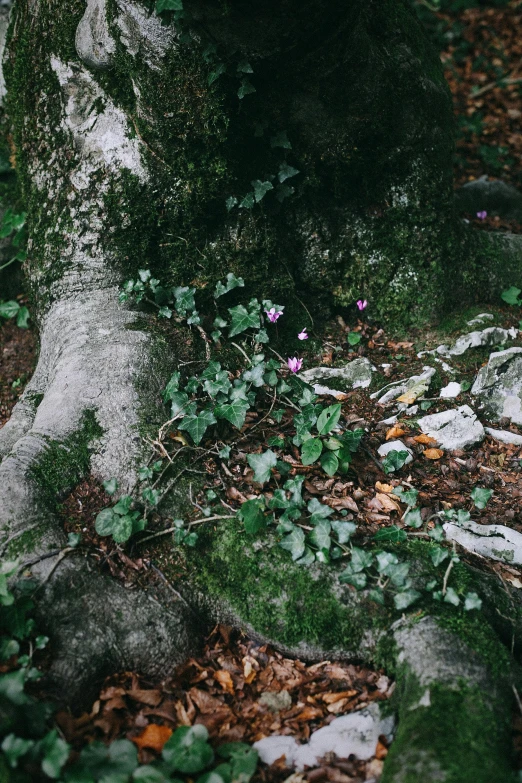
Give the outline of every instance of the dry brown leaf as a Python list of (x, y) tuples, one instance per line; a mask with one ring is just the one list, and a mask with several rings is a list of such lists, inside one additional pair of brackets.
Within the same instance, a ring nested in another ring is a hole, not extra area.
[(421, 435), (416, 436), (412, 439), (416, 442), (420, 444), (428, 445), (432, 445), (437, 443), (437, 440), (434, 438), (425, 434), (421, 434)]
[(201, 713), (205, 714), (222, 709), (224, 706), (223, 702), (212, 696), (207, 692), (194, 688), (190, 688), (189, 694), (192, 700), (199, 709)]
[(353, 689), (347, 691), (333, 692), (329, 692), (324, 694), (320, 696), (321, 700), (328, 704), (332, 704), (342, 699), (349, 698), (357, 694), (357, 691)]
[(406, 434), (406, 430), (397, 425), (395, 425), (389, 429), (386, 434), (386, 441), (394, 438), (398, 438)]
[(159, 705), (163, 697), (161, 691), (157, 690), (146, 690), (134, 689), (126, 691), (126, 695), (135, 701), (154, 707)]
[(439, 459), (443, 456), (444, 452), (440, 449), (433, 448), (429, 448), (424, 451), (424, 456), (427, 458), (431, 460), (435, 460)]
[(234, 694), (234, 687), (233, 682), (231, 676), (229, 672), (224, 670), (220, 670), (215, 672), (213, 676), (215, 680), (219, 683), (223, 690), (232, 695)]
[(385, 511), (396, 511), (400, 513), (400, 506), (388, 494), (382, 493), (377, 493), (376, 496), (380, 503), (382, 507)]
[(379, 481), (377, 481), (375, 485), (375, 488), (380, 492), (388, 493), (392, 493), (394, 488), (393, 486), (388, 484), (384, 484)]
[(355, 513), (359, 513), (358, 506), (352, 498), (348, 496), (346, 497), (338, 498), (327, 496), (325, 496), (321, 499), (324, 504), (328, 505), (332, 508), (337, 509), (349, 509)]
[(151, 723), (144, 730), (141, 734), (136, 737), (131, 737), (132, 742), (141, 750), (144, 748), (148, 748), (160, 753), (162, 750), (165, 744), (172, 734), (172, 729), (168, 727)]

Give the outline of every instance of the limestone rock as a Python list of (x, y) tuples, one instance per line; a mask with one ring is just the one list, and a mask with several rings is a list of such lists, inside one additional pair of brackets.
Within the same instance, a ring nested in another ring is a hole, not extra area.
[[(335, 368), (329, 367), (318, 367), (307, 370), (299, 374), (299, 378), (312, 385), (316, 384), (320, 386), (319, 382), (331, 383), (334, 380), (339, 387), (339, 391), (358, 388), (365, 388), (369, 386), (371, 381), (372, 366), (368, 359), (364, 358), (358, 358), (346, 364), (344, 367)], [(325, 392), (316, 391), (317, 394)]]
[(491, 354), (487, 365), (480, 370), (471, 390), (472, 394), (477, 396), (483, 407), (496, 419), (507, 417), (515, 424), (522, 425), (522, 348), (514, 347), (509, 349)]
[(459, 382), (450, 382), (444, 387), (440, 391), (439, 397), (444, 398), (454, 398), (460, 395), (462, 388)]
[(448, 450), (461, 449), (482, 441), (485, 435), (485, 431), (482, 425), (477, 419), (473, 410), (467, 405), (463, 405), (458, 408), (429, 415), (419, 419), (418, 424), (423, 433), (436, 439), (441, 447)]
[(378, 398), (379, 404), (384, 404), (400, 396), (408, 391), (413, 390), (413, 387), (424, 387), (424, 391), (420, 391), (416, 396), (421, 396), (429, 387), (432, 378), (436, 371), (434, 367), (424, 366), (422, 374), (413, 376), (402, 381), (393, 382), (382, 388), (378, 391), (369, 396), (372, 399)]
[(75, 44), (78, 55), (84, 64), (89, 67), (101, 70), (107, 69), (111, 66), (116, 49), (116, 44), (109, 31), (107, 17), (106, 0), (87, 0), (87, 6), (83, 16), (76, 29)]
[(458, 525), (448, 522), (443, 525), (447, 540), (455, 541), (468, 550), (491, 559), (498, 560), (514, 565), (522, 565), (522, 534), (503, 525), (482, 525), (471, 521)]
[(519, 446), (522, 446), (522, 435), (517, 434), (507, 430), (497, 430), (487, 427), (485, 429), (486, 433), (498, 441), (505, 444), (511, 444)]
[(457, 339), (453, 347), (448, 350), (448, 355), (455, 356), (459, 356), (466, 352), (469, 348), (500, 345), (511, 339), (517, 338), (518, 330), (513, 327), (508, 330), (498, 327), (489, 327), (479, 331), (477, 330), (461, 336)]
[(367, 708), (335, 719), (328, 725), (314, 732), (307, 743), (299, 745), (293, 737), (274, 735), (254, 743), (254, 748), (258, 751), (260, 758), (264, 763), (271, 764), (284, 754), (286, 758), (286, 766), (302, 769), (306, 766), (316, 766), (319, 759), (329, 753), (333, 753), (340, 758), (347, 758), (352, 754), (365, 761), (374, 755), (379, 736), (384, 735), (390, 737), (394, 728), (394, 717), (382, 718), (378, 704), (374, 702)]

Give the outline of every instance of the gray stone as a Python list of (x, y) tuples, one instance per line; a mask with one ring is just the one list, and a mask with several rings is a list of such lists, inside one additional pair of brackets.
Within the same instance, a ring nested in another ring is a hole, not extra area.
[(494, 315), (489, 313), (481, 313), (466, 323), (470, 326), (478, 325), (482, 325), (484, 321), (490, 320), (494, 320)]
[(410, 448), (405, 445), (401, 440), (393, 440), (382, 444), (378, 450), (378, 454), (383, 458), (387, 456), (390, 452), (395, 451), (404, 451), (408, 452), (408, 456), (404, 464), (408, 464), (412, 462), (413, 458), (413, 453)]
[(116, 51), (116, 44), (109, 31), (107, 17), (106, 0), (87, 0), (87, 5), (83, 16), (76, 29), (75, 44), (78, 55), (85, 65), (100, 70), (107, 70), (112, 64), (114, 55)]
[(487, 365), (480, 370), (471, 390), (472, 394), (478, 397), (481, 404), (494, 419), (506, 417), (516, 424), (522, 425), (522, 348), (516, 347), (491, 354)]
[(517, 434), (507, 430), (497, 430), (487, 427), (485, 429), (486, 433), (498, 441), (505, 444), (511, 444), (519, 446), (522, 446), (522, 435)]
[(429, 415), (419, 419), (418, 424), (423, 433), (436, 439), (441, 447), (448, 450), (461, 449), (479, 442), (483, 440), (485, 433), (483, 426), (477, 419), (473, 410), (467, 405), (463, 405), (458, 408)]
[(299, 378), (312, 385), (321, 382), (331, 383), (334, 380), (339, 386), (339, 391), (358, 388), (365, 388), (369, 386), (371, 381), (372, 366), (368, 359), (364, 358), (358, 358), (346, 364), (344, 367), (335, 368), (329, 367), (318, 367), (309, 369), (299, 374)]
[(422, 374), (412, 376), (407, 379), (390, 383), (383, 387), (378, 391), (369, 396), (372, 400), (378, 398), (379, 404), (384, 404), (393, 400), (400, 396), (407, 391), (409, 391), (418, 386), (421, 390), (417, 396), (422, 396), (429, 387), (432, 378), (436, 371), (434, 367), (424, 366)]
[(455, 541), (467, 550), (486, 557), (515, 565), (522, 565), (522, 534), (503, 525), (483, 525), (470, 521), (458, 525), (448, 522), (443, 525), (447, 540)]
[(518, 334), (518, 330), (513, 327), (508, 330), (498, 327), (489, 327), (483, 330), (476, 331), (460, 336), (456, 341), (453, 347), (447, 350), (447, 355), (454, 356), (459, 356), (465, 353), (469, 348), (501, 345), (505, 343), (510, 339), (515, 339)]
[(486, 210), (489, 215), (498, 215), (505, 219), (522, 221), (522, 194), (513, 186), (499, 180), (488, 180), (487, 175), (467, 183), (455, 192), (455, 203), (457, 210), (474, 214), (479, 211)]

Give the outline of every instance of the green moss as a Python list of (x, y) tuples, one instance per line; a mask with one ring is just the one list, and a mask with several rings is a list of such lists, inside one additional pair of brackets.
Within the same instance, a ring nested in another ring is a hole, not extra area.
[(76, 485), (89, 470), (92, 441), (102, 435), (103, 431), (97, 422), (94, 411), (88, 409), (83, 416), (79, 429), (62, 441), (55, 441), (48, 438), (46, 450), (31, 469), (31, 475), (42, 491), (43, 501), (48, 509), (54, 510), (62, 495)]
[(190, 574), (203, 594), (212, 596), (230, 606), (243, 622), (250, 625), (260, 634), (265, 634), (275, 641), (293, 648), (302, 644), (326, 650), (340, 650), (357, 654), (363, 634), (370, 628), (383, 624), (384, 609), (369, 601), (351, 600), (350, 589), (344, 590), (337, 582), (337, 575), (329, 565), (305, 568), (292, 562), (287, 553), (280, 548), (274, 535), (267, 533), (254, 542), (245, 533), (236, 519), (202, 533), (202, 539), (195, 550), (187, 554)]
[(399, 683), (400, 697), (399, 728), (384, 765), (382, 783), (400, 779), (402, 783), (418, 783), (422, 780), (443, 780), (447, 783), (514, 783), (515, 779), (512, 762), (511, 723), (509, 711), (504, 704), (496, 706), (490, 694), (484, 694), (477, 687), (471, 688), (464, 685), (457, 689), (451, 689), (439, 684), (429, 686), (430, 706), (418, 706), (419, 699), (425, 690), (411, 675)]

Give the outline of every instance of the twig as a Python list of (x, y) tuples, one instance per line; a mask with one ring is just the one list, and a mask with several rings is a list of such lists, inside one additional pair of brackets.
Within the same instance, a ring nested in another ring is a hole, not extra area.
[(251, 365), (252, 363), (251, 359), (248, 356), (242, 347), (236, 343), (232, 341), (231, 344), (239, 350), (243, 355), (249, 364)]
[(442, 595), (445, 596), (446, 594), (447, 588), (447, 584), (449, 577), (450, 574), (453, 567), (453, 558), (452, 558), (447, 568), (445, 573), (443, 582)]
[(171, 592), (173, 592), (180, 601), (185, 604), (190, 611), (197, 616), (197, 612), (191, 606), (183, 597), (172, 585), (167, 579), (161, 570), (155, 566), (155, 564), (151, 561), (149, 561), (152, 569), (162, 580), (166, 585)]
[(517, 689), (516, 689), (514, 684), (512, 684), (512, 688), (520, 711), (522, 714), (522, 703), (519, 695)]
[[(236, 514), (232, 515), (215, 515), (198, 519), (188, 523), (187, 528), (192, 526), (219, 519), (231, 519), (236, 517)], [(135, 544), (140, 545), (152, 540), (174, 532), (180, 528), (174, 526), (160, 531), (137, 542)]]
[(204, 341), (205, 345), (206, 361), (210, 361), (211, 357), (211, 342), (208, 336), (204, 330), (200, 325), (196, 325), (196, 327)]

